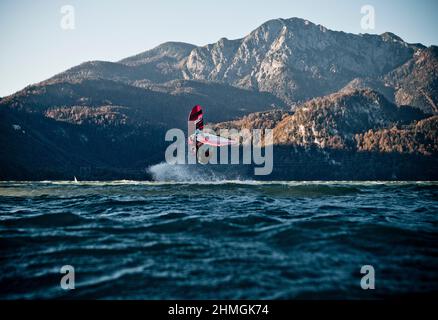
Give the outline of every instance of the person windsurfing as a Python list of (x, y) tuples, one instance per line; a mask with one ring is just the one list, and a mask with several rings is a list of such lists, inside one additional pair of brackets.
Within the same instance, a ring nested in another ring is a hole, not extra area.
[(188, 128), (189, 136), (188, 140), (189, 146), (190, 151), (196, 156), (197, 162), (203, 164), (207, 164), (212, 155), (212, 148), (208, 148), (204, 151), (205, 148), (200, 149), (204, 144), (213, 147), (219, 147), (223, 146), (232, 145), (237, 142), (226, 138), (203, 132), (204, 127), (203, 120), (203, 113), (201, 105), (195, 105), (192, 109), (189, 115), (188, 120)]

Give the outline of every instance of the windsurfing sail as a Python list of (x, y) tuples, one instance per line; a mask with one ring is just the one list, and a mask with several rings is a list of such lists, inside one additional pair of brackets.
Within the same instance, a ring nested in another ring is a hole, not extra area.
[(202, 146), (201, 142), (197, 141), (197, 135), (196, 133), (204, 129), (203, 121), (203, 117), (202, 108), (200, 105), (195, 105), (192, 109), (189, 115), (188, 120), (188, 129), (189, 141), (188, 141), (191, 152), (196, 155), (197, 154), (197, 150)]
[(217, 147), (235, 144), (237, 142), (226, 138), (203, 132), (204, 127), (203, 120), (203, 113), (201, 105), (195, 105), (192, 109), (189, 115), (188, 122), (189, 120), (189, 143), (192, 144), (196, 141), (199, 148), (199, 143), (206, 144)]
[[(197, 105), (193, 107), (189, 115), (188, 122), (194, 124), (194, 129), (192, 133), (194, 133), (194, 131), (198, 130), (202, 131), (204, 127), (203, 122), (203, 116), (202, 107), (199, 105)], [(190, 133), (190, 128), (189, 131)]]
[(78, 181), (76, 177), (74, 175), (74, 182), (77, 183), (78, 183)]
[(204, 127), (203, 118), (203, 113), (201, 105), (195, 105), (192, 109), (189, 115), (188, 120), (188, 130), (189, 136), (188, 140), (189, 146), (189, 150), (195, 155), (199, 162), (203, 164), (207, 163), (210, 157), (212, 156), (213, 150), (208, 149), (202, 152), (197, 151), (205, 144), (214, 147), (219, 147), (224, 146), (231, 145), (237, 142), (226, 138), (203, 132)]

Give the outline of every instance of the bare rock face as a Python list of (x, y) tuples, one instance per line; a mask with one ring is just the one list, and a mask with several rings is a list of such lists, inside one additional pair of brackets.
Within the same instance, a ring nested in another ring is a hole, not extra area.
[(242, 39), (232, 40), (222, 39), (216, 43), (192, 50), (185, 65), (184, 74), (185, 78), (224, 81), (234, 85), (271, 92), (291, 103), (337, 91), (356, 77), (378, 77), (401, 65), (411, 58), (414, 52), (419, 46), (407, 44), (397, 37), (387, 35), (356, 35), (333, 31), (305, 20), (293, 18), (272, 20), (265, 23)]
[[(366, 79), (366, 86), (375, 89), (389, 88), (395, 91), (393, 100), (399, 104), (412, 104), (424, 110), (431, 109), (431, 102), (436, 100), (437, 65), (436, 60), (436, 47), (426, 48), (419, 44), (408, 44), (392, 33), (377, 35), (362, 34), (358, 35), (329, 30), (324, 27), (299, 18), (269, 20), (241, 39), (231, 40), (222, 37), (218, 42), (201, 47), (179, 42), (167, 42), (155, 48), (117, 62), (90, 61), (68, 70), (48, 80), (49, 82), (58, 81), (79, 81), (85, 79), (104, 79), (122, 82), (141, 87), (179, 79), (221, 82), (238, 87), (271, 93), (291, 106), (315, 97), (329, 94), (337, 91), (348, 85), (355, 86), (354, 79)], [(422, 83), (426, 80), (421, 97), (416, 97), (409, 85), (413, 83)], [(356, 88), (364, 88), (363, 82)]]
[(428, 113), (438, 113), (438, 47), (432, 45), (432, 47), (416, 51), (412, 59), (411, 59), (401, 66), (387, 74), (384, 79), (386, 85), (395, 88), (395, 100), (398, 105), (412, 105), (417, 107)]
[(121, 60), (120, 63), (131, 66), (136, 66), (156, 62), (163, 64), (168, 63), (168, 65), (172, 65), (176, 66), (181, 63), (196, 46), (187, 43), (177, 42), (167, 42), (158, 46), (151, 50), (146, 51), (137, 55), (132, 56)]
[(399, 105), (408, 105), (416, 107), (429, 114), (438, 114), (438, 47), (432, 46), (428, 48), (421, 48), (415, 51), (412, 58), (400, 66), (384, 75), (377, 78), (355, 78), (344, 87), (343, 90), (371, 88), (383, 94), (389, 100)]

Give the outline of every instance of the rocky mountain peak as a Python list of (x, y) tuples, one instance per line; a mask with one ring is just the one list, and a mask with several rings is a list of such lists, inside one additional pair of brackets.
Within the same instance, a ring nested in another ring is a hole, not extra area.
[(290, 104), (339, 90), (356, 77), (379, 77), (404, 63), (411, 58), (415, 48), (393, 34), (388, 33), (381, 35), (357, 35), (328, 30), (324, 27), (299, 18), (269, 20), (241, 39), (226, 41), (222, 38), (219, 42), (192, 50), (184, 67), (184, 78), (223, 81), (236, 86), (270, 92)]
[[(395, 92), (402, 84), (404, 78), (408, 77), (409, 71), (417, 54), (422, 54), (427, 62), (434, 60), (434, 54), (424, 54), (425, 46), (408, 44), (395, 34), (388, 32), (379, 35), (361, 34), (357, 35), (338, 31), (333, 31), (304, 19), (296, 18), (284, 19), (280, 18), (267, 21), (242, 38), (231, 40), (223, 37), (214, 43), (199, 47), (187, 43), (175, 42), (166, 42), (152, 49), (114, 63), (110, 62), (88, 62), (68, 70), (49, 80), (78, 82), (84, 79), (102, 79), (122, 82), (145, 88), (177, 79), (221, 82), (236, 87), (271, 93), (288, 105), (293, 106), (317, 96), (323, 96), (337, 91), (350, 84), (362, 87), (366, 85), (383, 92), (392, 101), (404, 103), (408, 102), (425, 110), (433, 108), (431, 102), (434, 98), (429, 92), (436, 78), (434, 69), (425, 75), (429, 84), (425, 89), (427, 97), (410, 99), (411, 93), (404, 91), (396, 94), (387, 91)], [(351, 83), (355, 79), (369, 79), (365, 82), (361, 80)], [(425, 74), (423, 68), (417, 74)], [(395, 77), (385, 75), (392, 72)]]
[(400, 42), (404, 42), (404, 40), (398, 36), (391, 32), (386, 32), (379, 35), (381, 36), (383, 40), (388, 41)]
[(120, 60), (119, 62), (127, 65), (134, 66), (152, 62), (162, 60), (167, 58), (172, 60), (179, 61), (187, 57), (187, 56), (196, 46), (187, 43), (179, 42), (165, 42), (152, 49), (130, 57)]

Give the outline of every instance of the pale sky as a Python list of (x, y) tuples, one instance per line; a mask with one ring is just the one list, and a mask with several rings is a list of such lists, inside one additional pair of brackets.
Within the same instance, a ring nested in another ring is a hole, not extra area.
[[(420, 42), (428, 46), (438, 44), (438, 20), (436, 16), (438, 9), (438, 0), (340, 0), (336, 1), (324, 0), (223, 0), (219, 1), (207, 0), (157, 0), (153, 1), (129, 0), (120, 1), (88, 0), (0, 0), (0, 96), (5, 96), (85, 61), (94, 60), (116, 61), (152, 48), (165, 41), (178, 41), (201, 45), (215, 42), (224, 36), (230, 39), (241, 38), (267, 20), (278, 18), (300, 17), (325, 26), (330, 29), (356, 33), (382, 33), (389, 30), (409, 42)], [(374, 5), (376, 17), (374, 30), (362, 30), (360, 22), (362, 17), (360, 10), (363, 5)], [(72, 5), (75, 10), (75, 30), (63, 30), (60, 25), (62, 16), (61, 7), (65, 5)]]

